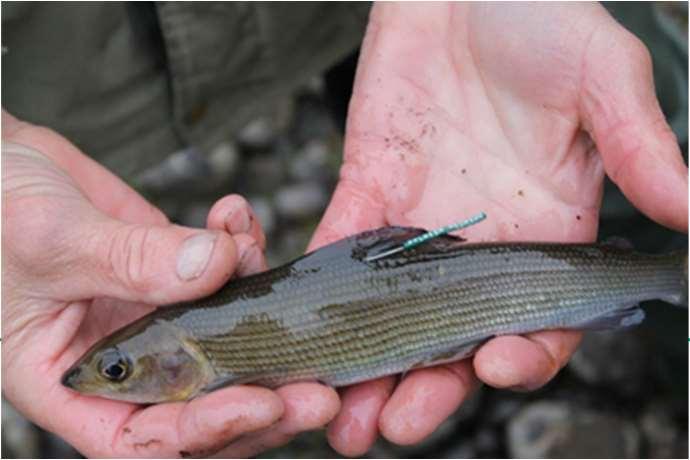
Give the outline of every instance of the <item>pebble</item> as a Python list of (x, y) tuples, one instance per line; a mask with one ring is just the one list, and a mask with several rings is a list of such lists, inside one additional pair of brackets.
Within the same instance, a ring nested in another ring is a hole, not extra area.
[(178, 187), (182, 184), (196, 181), (199, 177), (208, 178), (211, 173), (210, 167), (207, 158), (197, 150), (193, 148), (188, 148), (171, 154), (166, 160), (159, 164), (145, 170), (134, 178), (134, 182), (136, 186), (151, 192), (155, 192), (162, 193), (174, 187)]
[(266, 116), (262, 116), (254, 119), (245, 125), (239, 132), (236, 138), (241, 147), (251, 150), (269, 150), (277, 136), (276, 128), (274, 120), (270, 117)]
[[(644, 384), (644, 377), (647, 365), (647, 351), (635, 331), (631, 330), (603, 331), (591, 331), (586, 333), (580, 346), (569, 363), (569, 369), (585, 382), (591, 384), (612, 386), (625, 395), (633, 395), (641, 391)], [(623, 357), (623, 355), (631, 359), (612, 359), (612, 357)]]
[(648, 457), (653, 458), (672, 458), (687, 457), (687, 447), (680, 442), (680, 433), (671, 415), (672, 409), (669, 405), (661, 402), (653, 402), (648, 404), (640, 418), (639, 424), (647, 442), (648, 453)]
[(324, 77), (320, 75), (315, 75), (308, 79), (304, 84), (302, 89), (306, 92), (317, 96), (321, 96), (324, 94), (326, 85)]
[(313, 182), (304, 182), (281, 187), (276, 194), (274, 201), (277, 212), (283, 217), (289, 219), (300, 219), (310, 217), (316, 214), (321, 214), (325, 209), (327, 203), (328, 197), (325, 190), (320, 184)]
[(634, 458), (639, 456), (639, 432), (633, 423), (617, 416), (567, 404), (566, 402), (544, 400), (527, 405), (508, 423), (507, 438), (510, 455), (519, 458)]
[(240, 154), (237, 145), (233, 142), (222, 142), (209, 152), (208, 159), (210, 169), (214, 176), (228, 178), (236, 173), (240, 162)]
[(335, 155), (335, 153), (331, 153), (328, 144), (324, 140), (316, 139), (309, 142), (290, 159), (289, 166), (290, 177), (298, 181), (303, 181), (320, 177), (328, 174), (329, 158), (331, 154)]

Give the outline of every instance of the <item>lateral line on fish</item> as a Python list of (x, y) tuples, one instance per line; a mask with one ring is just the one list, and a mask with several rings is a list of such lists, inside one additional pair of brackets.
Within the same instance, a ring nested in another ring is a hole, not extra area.
[(488, 216), (483, 212), (480, 213), (469, 218), (452, 224), (441, 227), (405, 241), (402, 245), (364, 259), (367, 262), (378, 260), (403, 251), (411, 249), (424, 243), (430, 240), (457, 230), (466, 228), (476, 224), (484, 220)]

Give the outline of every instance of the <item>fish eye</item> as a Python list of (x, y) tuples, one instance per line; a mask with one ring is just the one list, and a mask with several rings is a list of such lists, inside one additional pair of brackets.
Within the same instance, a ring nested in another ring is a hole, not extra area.
[(123, 381), (129, 374), (129, 361), (119, 352), (115, 350), (110, 350), (103, 355), (99, 364), (100, 373), (107, 379), (111, 381)]

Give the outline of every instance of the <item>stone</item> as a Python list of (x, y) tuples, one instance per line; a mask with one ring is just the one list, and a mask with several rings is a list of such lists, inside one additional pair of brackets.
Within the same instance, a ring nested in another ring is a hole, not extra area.
[(639, 433), (634, 424), (615, 415), (575, 406), (559, 401), (538, 401), (525, 407), (508, 423), (507, 437), (510, 456), (520, 458), (634, 458), (639, 456)]
[(643, 343), (636, 334), (634, 330), (619, 330), (617, 331), (591, 331), (586, 333), (580, 346), (570, 361), (569, 369), (582, 380), (590, 384), (611, 386), (625, 395), (633, 395), (641, 391), (647, 366), (647, 353)]
[(239, 132), (236, 138), (241, 147), (251, 150), (268, 150), (276, 139), (277, 135), (275, 123), (271, 117), (263, 116), (254, 119), (245, 125)]
[(289, 166), (290, 177), (298, 181), (313, 180), (328, 176), (329, 170), (329, 157), (331, 153), (327, 142), (318, 138), (309, 142), (305, 145), (290, 159)]
[(134, 183), (137, 187), (151, 192), (160, 193), (164, 193), (171, 189), (187, 183), (193, 182), (201, 178), (207, 179), (211, 173), (210, 167), (207, 158), (202, 155), (199, 151), (193, 148), (188, 148), (174, 153), (161, 163), (143, 171), (134, 178)]
[(681, 444), (681, 434), (672, 417), (673, 409), (670, 405), (659, 401), (649, 403), (645, 408), (639, 422), (640, 427), (645, 438), (648, 450), (647, 455), (650, 458), (687, 458), (687, 444)]
[(328, 197), (324, 189), (320, 184), (313, 182), (305, 182), (285, 186), (279, 189), (274, 199), (275, 206), (278, 213), (282, 216), (289, 219), (301, 219), (310, 217), (316, 214), (322, 214), (327, 203)]
[(240, 162), (240, 154), (238, 148), (235, 143), (229, 142), (222, 142), (210, 151), (208, 159), (212, 175), (221, 178), (226, 178), (235, 174)]

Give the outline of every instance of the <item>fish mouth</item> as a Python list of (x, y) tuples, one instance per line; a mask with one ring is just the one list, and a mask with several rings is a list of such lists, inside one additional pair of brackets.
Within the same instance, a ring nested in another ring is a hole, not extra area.
[(80, 380), (81, 370), (81, 366), (74, 366), (66, 371), (63, 375), (61, 379), (61, 384), (66, 387), (72, 389), (76, 389), (78, 385)]

